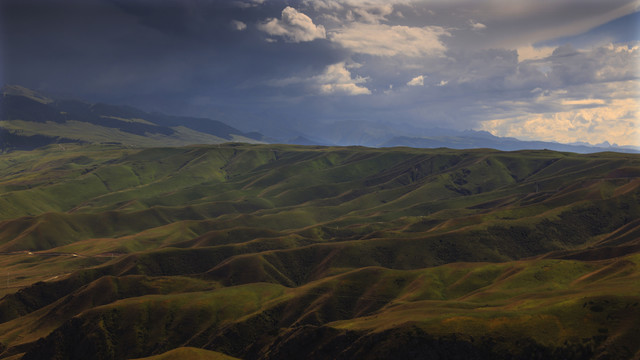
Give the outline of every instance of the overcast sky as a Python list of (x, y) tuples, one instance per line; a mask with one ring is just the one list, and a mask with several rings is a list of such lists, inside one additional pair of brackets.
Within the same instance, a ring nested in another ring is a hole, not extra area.
[(291, 130), (324, 134), (328, 128), (355, 121), (383, 124), (388, 127), (413, 129), (444, 128), (485, 130), (499, 136), (562, 142), (612, 143), (640, 146), (640, 101), (639, 20), (640, 0), (433, 0), (427, 1), (383, 0), (189, 0), (179, 1), (145, 0), (1, 0), (0, 5), (0, 76), (3, 83), (20, 85), (63, 96), (137, 106), (144, 109), (219, 119), (245, 130), (260, 131), (272, 136)]

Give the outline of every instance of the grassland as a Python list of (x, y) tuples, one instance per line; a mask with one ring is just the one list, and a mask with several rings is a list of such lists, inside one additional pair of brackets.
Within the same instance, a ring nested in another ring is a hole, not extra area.
[(631, 154), (605, 153), (585, 155), (547, 151), (517, 151), (339, 147), (233, 144), (137, 149), (118, 146), (68, 144), (0, 155), (0, 292), (0, 358), (46, 359), (203, 358), (424, 358), (631, 358), (640, 356), (636, 333), (640, 333), (640, 156)]

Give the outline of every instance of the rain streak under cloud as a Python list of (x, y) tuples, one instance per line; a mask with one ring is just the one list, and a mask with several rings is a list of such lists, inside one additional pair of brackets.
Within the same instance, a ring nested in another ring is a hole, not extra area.
[(1, 5), (2, 82), (98, 101), (128, 104), (150, 110), (215, 118), (243, 128), (274, 136), (287, 131), (323, 133), (322, 129), (348, 122), (382, 125), (414, 132), (421, 129), (440, 128), (487, 130), (495, 135), (549, 141), (602, 143), (640, 146), (638, 1), (619, 0), (507, 1), (440, 1), (312, 0), (292, 1), (258, 0), (211, 1), (196, 0), (155, 2), (143, 0), (31, 1), (6, 0)]

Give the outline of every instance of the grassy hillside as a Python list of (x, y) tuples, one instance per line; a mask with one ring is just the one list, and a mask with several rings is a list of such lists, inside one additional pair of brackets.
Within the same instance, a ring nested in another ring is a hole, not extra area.
[[(206, 360), (232, 360), (237, 359), (217, 352), (194, 348), (186, 347), (182, 347), (167, 352), (159, 355), (144, 358), (144, 360), (174, 360), (183, 359)], [(143, 360), (143, 358), (139, 358), (139, 360)]]
[(627, 358), (640, 355), (640, 345), (634, 340), (640, 323), (639, 263), (640, 237), (640, 156), (631, 154), (606, 153), (583, 155), (545, 151), (515, 151), (340, 147), (229, 144), (222, 145), (134, 149), (110, 145), (64, 144), (0, 155), (0, 286), (0, 358), (173, 358), (214, 358), (226, 355), (241, 358), (415, 358), (422, 354), (445, 357), (480, 358)]

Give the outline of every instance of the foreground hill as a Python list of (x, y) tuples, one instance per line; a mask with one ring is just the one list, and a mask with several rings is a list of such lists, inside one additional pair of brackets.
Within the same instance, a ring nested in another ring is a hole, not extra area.
[(49, 98), (32, 90), (13, 85), (3, 87), (0, 93), (0, 152), (15, 150), (28, 150), (54, 143), (108, 143), (139, 147), (160, 146), (178, 146), (198, 143), (205, 144), (213, 144), (231, 141), (254, 142), (261, 142), (263, 135), (256, 133), (245, 133), (219, 121), (209, 119), (166, 115), (155, 113), (148, 113), (128, 106), (116, 106), (99, 103), (95, 104), (76, 100), (58, 100)]
[(541, 151), (385, 149), (230, 144), (173, 148), (131, 149), (116, 146), (68, 145), (0, 155), (0, 262), (7, 275), (0, 304), (0, 357), (29, 359), (74, 358), (114, 359), (179, 356), (197, 358), (413, 358), (538, 359), (629, 358), (640, 356), (637, 334), (640, 330), (640, 155), (608, 153), (586, 155)]

